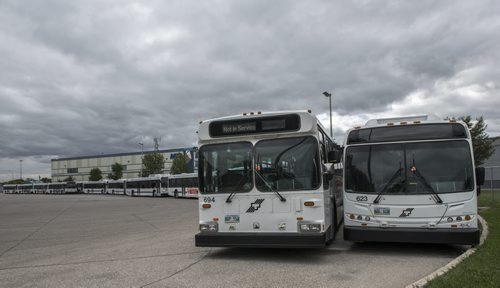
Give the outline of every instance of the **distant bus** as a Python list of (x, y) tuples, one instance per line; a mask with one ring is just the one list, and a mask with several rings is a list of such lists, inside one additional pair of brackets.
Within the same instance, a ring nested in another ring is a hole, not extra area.
[(33, 192), (33, 184), (31, 183), (26, 183), (24, 184), (18, 184), (17, 187), (16, 193), (25, 194), (32, 194)]
[(133, 196), (151, 196), (153, 197), (161, 195), (161, 183), (159, 178), (153, 177), (149, 177), (147, 178), (137, 178), (127, 179), (125, 183), (126, 190), (126, 195)]
[(48, 193), (53, 194), (64, 194), (65, 192), (65, 184), (67, 183), (61, 182), (55, 182), (53, 183), (49, 183), (48, 188)]
[(64, 193), (68, 194), (72, 194), (83, 193), (81, 189), (82, 189), (79, 183), (73, 182), (66, 182), (65, 185), (65, 191)]
[(170, 175), (168, 178), (168, 196), (178, 198), (198, 198), (198, 173), (182, 173), (184, 174)]
[(104, 181), (87, 181), (82, 183), (83, 185), (83, 193), (90, 194), (105, 194), (106, 192), (106, 182)]
[(17, 189), (17, 185), (15, 184), (4, 184), (3, 187), (3, 193), (6, 194), (11, 194), (15, 193)]
[(484, 168), (475, 168), (470, 131), (463, 122), (453, 120), (443, 121), (438, 117), (422, 116), (369, 120), (364, 127), (356, 127), (347, 131), (344, 156), (344, 205), (345, 209), (344, 240), (356, 241), (417, 242), (425, 243), (478, 244), (480, 233), (478, 227), (477, 200), (478, 186), (484, 183)]
[(120, 195), (125, 195), (125, 180), (121, 179), (117, 180), (108, 180), (107, 183), (106, 188), (106, 192), (107, 194)]
[(35, 194), (43, 194), (48, 193), (48, 183), (35, 183), (33, 189)]
[(195, 246), (312, 248), (320, 248), (333, 241), (342, 221), (342, 172), (335, 167), (340, 160), (340, 148), (328, 135), (318, 119), (309, 111), (289, 111), (290, 112), (248, 113), (202, 121), (198, 129), (199, 145), (198, 166), (200, 195), (199, 200), (199, 233), (195, 235)]

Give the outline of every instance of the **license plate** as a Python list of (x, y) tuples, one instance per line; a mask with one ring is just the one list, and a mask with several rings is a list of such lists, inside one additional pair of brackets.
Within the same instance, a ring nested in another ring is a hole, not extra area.
[(239, 215), (226, 215), (225, 218), (225, 223), (238, 223), (240, 222), (240, 218)]
[(390, 208), (375, 208), (374, 210), (374, 214), (379, 215), (390, 215)]

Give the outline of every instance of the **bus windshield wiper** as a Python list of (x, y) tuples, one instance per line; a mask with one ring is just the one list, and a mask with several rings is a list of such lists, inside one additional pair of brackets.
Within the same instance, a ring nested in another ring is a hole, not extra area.
[(423, 184), (425, 188), (431, 192), (436, 197), (433, 197), (436, 203), (441, 204), (444, 202), (442, 200), (437, 193), (432, 187), (429, 183), (424, 177), (418, 170), (414, 164), (411, 168), (411, 170), (419, 181)]
[(233, 196), (234, 195), (236, 194), (236, 192), (231, 192), (230, 194), (225, 201), (226, 203), (230, 203), (233, 201), (231, 200)]
[(267, 187), (279, 197), (282, 202), (285, 202), (286, 200), (278, 191), (273, 189), (272, 187), (259, 172), (255, 169), (254, 170), (255, 172), (259, 177), (266, 185)]
[(383, 188), (378, 194), (376, 198), (374, 199), (373, 204), (378, 204), (382, 195), (388, 190), (391, 185), (399, 176), (399, 175), (403, 169), (401, 166), (401, 162), (400, 165), (400, 166), (396, 171), (391, 178)]

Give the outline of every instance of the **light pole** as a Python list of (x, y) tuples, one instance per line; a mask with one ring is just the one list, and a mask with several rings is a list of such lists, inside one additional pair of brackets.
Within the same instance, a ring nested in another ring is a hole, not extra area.
[(145, 145), (141, 142), (140, 142), (137, 144), (141, 146), (141, 176), (142, 178), (143, 170), (143, 145)]
[(332, 126), (332, 101), (331, 103), (332, 99), (332, 94), (327, 92), (326, 90), (324, 93), (323, 91), (323, 95), (328, 98), (329, 98), (330, 114), (330, 137), (332, 137), (333, 139)]
[(22, 164), (23, 160), (19, 160), (20, 162), (20, 178), (22, 181)]

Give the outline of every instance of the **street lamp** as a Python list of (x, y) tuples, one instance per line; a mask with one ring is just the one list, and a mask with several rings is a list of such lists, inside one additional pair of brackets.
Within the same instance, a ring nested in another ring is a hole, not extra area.
[(332, 126), (332, 105), (331, 100), (332, 102), (331, 98), (332, 100), (332, 94), (327, 92), (326, 90), (324, 93), (323, 91), (323, 95), (328, 98), (329, 98), (330, 112), (330, 135), (333, 139)]
[(141, 176), (142, 178), (143, 170), (143, 145), (145, 145), (141, 142), (140, 142), (137, 144), (141, 146)]
[(20, 178), (22, 181), (22, 161), (24, 160), (19, 160), (20, 162)]

